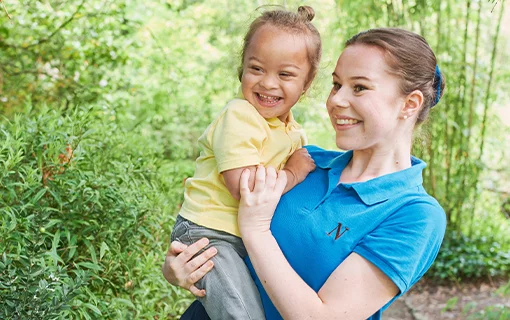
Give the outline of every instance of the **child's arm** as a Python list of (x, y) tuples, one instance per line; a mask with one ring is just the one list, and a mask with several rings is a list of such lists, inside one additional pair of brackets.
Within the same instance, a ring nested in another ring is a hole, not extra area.
[(253, 190), (254, 185), (255, 181), (255, 176), (256, 166), (247, 166), (249, 167), (244, 167), (227, 170), (222, 172), (223, 178), (227, 187), (227, 188), (233, 197), (234, 198), (239, 201), (240, 199), (240, 177), (243, 170), (248, 169), (251, 171), (250, 177), (248, 183), (250, 190)]
[[(306, 148), (300, 148), (293, 153), (288, 160), (283, 170), (285, 170), (287, 174), (287, 183), (283, 193), (285, 193), (292, 189), (295, 186), (303, 181), (309, 173), (315, 170), (315, 163), (308, 152)], [(250, 182), (253, 183), (249, 185), (253, 191), (254, 181), (251, 181), (253, 175), (250, 175)], [(255, 171), (255, 166), (253, 172)]]
[[(287, 183), (283, 193), (285, 193), (304, 180), (309, 173), (315, 169), (315, 163), (305, 148), (300, 148), (294, 152), (288, 160), (283, 170), (285, 170), (287, 174)], [(243, 170), (248, 169), (251, 171), (250, 177), (248, 183), (250, 190), (253, 190), (255, 179), (256, 166), (249, 166), (227, 170), (222, 172), (223, 178), (228, 189), (231, 194), (236, 200), (240, 201), (240, 177)]]

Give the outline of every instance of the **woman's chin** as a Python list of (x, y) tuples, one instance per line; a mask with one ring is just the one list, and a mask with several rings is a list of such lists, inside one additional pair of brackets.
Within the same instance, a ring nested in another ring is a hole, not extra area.
[[(345, 137), (339, 138), (337, 136), (336, 143), (337, 147), (342, 150), (354, 150), (356, 147), (354, 143), (352, 143), (352, 139), (346, 139)], [(348, 140), (350, 141), (347, 141)]]

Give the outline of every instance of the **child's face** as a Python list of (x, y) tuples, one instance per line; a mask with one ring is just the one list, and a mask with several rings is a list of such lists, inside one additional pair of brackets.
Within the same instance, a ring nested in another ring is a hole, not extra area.
[(308, 58), (305, 36), (291, 34), (271, 26), (262, 26), (254, 35), (245, 53), (243, 64), (243, 74), (241, 79), (243, 96), (250, 102), (264, 118), (271, 118), (278, 117), (281, 121), (286, 122), (290, 110), (297, 102), (308, 86), (307, 81), (311, 67)]

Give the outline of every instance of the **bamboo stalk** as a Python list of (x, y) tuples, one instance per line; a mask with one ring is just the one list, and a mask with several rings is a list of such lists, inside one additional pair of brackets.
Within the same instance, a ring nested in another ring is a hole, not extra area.
[[(463, 115), (463, 111), (465, 107), (466, 99), (465, 100), (466, 95), (467, 61), (467, 54), (468, 34), (470, 19), (471, 0), (468, 0), (466, 4), (466, 20), (464, 32), (463, 47), (463, 60), (461, 66), (462, 70), (460, 72), (461, 86), (461, 97), (460, 106), (458, 103), (455, 109), (455, 120), (461, 130), (457, 130), (454, 126), (454, 131), (458, 133), (459, 143), (455, 153), (455, 161), (459, 161), (461, 159), (461, 155), (464, 137), (463, 130), (464, 126)], [(459, 232), (462, 224), (462, 218), (461, 211), (464, 201), (457, 193), (457, 199), (454, 203), (455, 217), (454, 225)], [(461, 173), (459, 166), (455, 166), (456, 169), (455, 174), (458, 178)], [(454, 133), (454, 140), (456, 136)], [(453, 155), (453, 149), (451, 155)], [(452, 148), (456, 145), (454, 144)]]
[[(428, 147), (428, 160), (430, 164), (428, 171), (428, 176), (430, 187), (430, 192), (433, 197), (436, 197), (437, 191), (437, 186), (435, 176), (436, 178), (435, 167), (435, 156), (434, 151), (436, 147), (434, 143), (435, 139), (428, 139), (427, 143)], [(440, 54), (441, 46), (441, 15), (441, 0), (438, 0), (437, 3), (438, 3), (436, 25), (436, 33), (437, 39), (436, 48), (435, 53), (436, 51), (436, 56)]]
[[(497, 52), (497, 47), (500, 29), (501, 29), (501, 23), (505, 7), (503, 6), (504, 1), (503, 1), (497, 23), (496, 30), (493, 40), (493, 46), (489, 76), (485, 93), (485, 98), (483, 116), (481, 126), (482, 129), (481, 134), (481, 138), (479, 152), (478, 156), (477, 163), (480, 164), (482, 159), (485, 144), (485, 138), (487, 123), (487, 118), (488, 112), (490, 105), (489, 103), (491, 94), (492, 83), (494, 76), (495, 64)], [(476, 179), (471, 187), (476, 190), (478, 185), (479, 177), (480, 166), (475, 166), (476, 175)], [(472, 208), (472, 217), (475, 214), (476, 208), (477, 199), (479, 199), (479, 193), (475, 193), (475, 199), (474, 204)]]
[[(463, 153), (465, 159), (465, 164), (463, 168), (463, 177), (461, 190), (463, 199), (465, 198), (467, 192), (466, 183), (466, 179), (468, 175), (467, 168), (468, 167), (467, 163), (469, 160), (469, 155), (468, 150), (470, 150), (471, 137), (473, 121), (474, 113), (476, 81), (476, 77), (478, 62), (479, 40), (480, 36), (481, 14), (481, 10), (483, 4), (479, 3), (478, 14), (477, 13), (478, 18), (476, 30), (475, 43), (475, 47), (473, 71), (471, 86), (470, 99), (468, 119), (468, 134), (466, 138), (466, 148)], [(474, 219), (474, 212), (472, 212), (470, 216), (469, 233), (471, 236)], [(470, 179), (476, 180), (479, 178), (474, 174)], [(470, 199), (472, 195), (467, 195)], [(472, 205), (475, 206), (474, 202)]]
[(7, 10), (7, 8), (5, 6), (4, 2), (1, 0), (0, 1), (1, 6), (2, 4), (3, 10), (4, 10), (6, 14), (9, 19), (13, 19), (12, 18)]
[[(446, 173), (446, 179), (444, 187), (445, 192), (444, 193), (442, 201), (445, 205), (447, 219), (448, 223), (451, 223), (451, 219), (452, 213), (450, 207), (446, 205), (446, 201), (449, 195), (450, 177), (450, 161), (451, 155), (449, 143), (451, 139), (449, 132), (454, 130), (450, 126), (448, 121), (449, 115), (451, 109), (447, 108), (445, 112), (446, 116), (445, 115), (444, 132), (444, 145), (446, 145), (446, 153), (444, 159), (445, 162), (444, 165)], [(447, 17), (446, 21), (448, 22), (447, 27), (446, 39), (445, 43), (445, 47), (450, 47), (451, 33), (451, 7), (450, 0), (446, 0), (446, 11)]]

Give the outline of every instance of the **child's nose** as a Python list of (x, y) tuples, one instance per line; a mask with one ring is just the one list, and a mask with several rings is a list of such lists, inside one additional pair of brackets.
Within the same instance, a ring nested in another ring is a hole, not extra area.
[(273, 89), (277, 87), (278, 82), (276, 78), (274, 76), (270, 75), (266, 75), (261, 79), (260, 84), (261, 86), (266, 89)]

